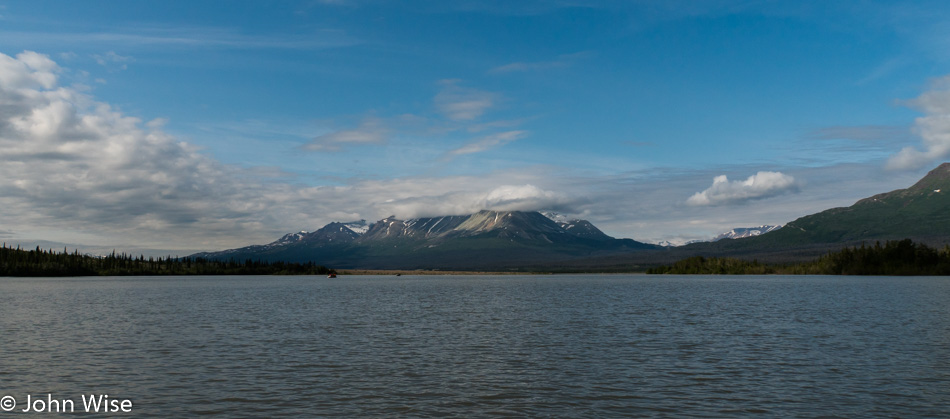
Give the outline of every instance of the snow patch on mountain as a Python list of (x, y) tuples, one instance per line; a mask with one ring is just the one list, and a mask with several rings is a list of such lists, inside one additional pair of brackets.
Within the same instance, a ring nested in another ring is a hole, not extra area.
[(309, 232), (303, 230), (296, 233), (289, 233), (285, 235), (276, 241), (267, 245), (269, 246), (280, 246), (295, 243), (303, 240)]
[(759, 235), (780, 229), (782, 225), (762, 225), (762, 226), (743, 228), (735, 228), (727, 232), (721, 234), (713, 238), (711, 241), (717, 241), (725, 239), (734, 239), (759, 236)]
[(555, 222), (560, 223), (566, 223), (570, 221), (567, 216), (556, 212), (541, 212), (541, 214)]
[(360, 219), (362, 220), (356, 221), (347, 222), (341, 223), (346, 227), (359, 235), (365, 234), (369, 230), (370, 224), (364, 219)]
[(677, 238), (655, 242), (653, 244), (663, 247), (674, 247), (683, 246), (691, 244), (705, 242), (710, 240), (695, 239)]

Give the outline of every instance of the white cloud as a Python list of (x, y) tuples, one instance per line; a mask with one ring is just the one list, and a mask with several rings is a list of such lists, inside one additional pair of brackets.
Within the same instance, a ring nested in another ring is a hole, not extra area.
[(335, 152), (341, 151), (343, 147), (349, 145), (372, 144), (380, 144), (386, 142), (388, 131), (379, 119), (375, 118), (365, 118), (358, 128), (347, 130), (342, 130), (322, 135), (315, 138), (307, 144), (302, 147), (306, 150)]
[[(453, 184), (449, 189), (427, 187), (420, 191), (419, 188), (406, 185), (408, 190), (416, 190), (411, 195), (397, 199), (391, 199), (376, 205), (376, 212), (380, 214), (386, 213), (403, 219), (434, 216), (471, 214), (483, 210), (510, 211), (533, 211), (547, 209), (563, 210), (571, 208), (578, 200), (569, 198), (564, 194), (540, 188), (531, 184), (517, 185), (502, 185), (489, 189), (473, 189), (462, 184), (466, 180), (460, 177), (438, 180), (427, 180), (422, 182), (432, 187), (432, 183)], [(486, 182), (476, 182), (479, 188)]]
[(935, 81), (930, 90), (913, 100), (906, 103), (921, 110), (926, 115), (915, 120), (915, 130), (923, 140), (923, 149), (912, 147), (906, 147), (889, 159), (886, 165), (887, 169), (898, 170), (906, 170), (919, 169), (933, 164), (938, 160), (947, 158), (950, 154), (950, 76), (946, 76)]
[(449, 151), (446, 156), (457, 156), (467, 154), (482, 152), (523, 138), (528, 135), (528, 131), (518, 130), (497, 133), (486, 136), (468, 143), (459, 148)]
[(17, 225), (39, 228), (85, 230), (109, 235), (140, 234), (144, 241), (168, 239), (182, 233), (180, 240), (189, 241), (188, 227), (200, 224), (205, 228), (203, 234), (189, 234), (200, 237), (216, 230), (248, 231), (256, 228), (247, 216), (260, 201), (251, 197), (255, 188), (237, 181), (239, 174), (197, 152), (195, 148), (162, 132), (158, 122), (144, 127), (139, 119), (123, 115), (106, 104), (95, 101), (77, 89), (57, 86), (55, 72), (59, 68), (47, 56), (25, 51), (15, 58), (0, 54), (0, 94), (3, 110), (0, 119), (0, 205)]
[(797, 185), (794, 177), (778, 172), (767, 172), (761, 171), (743, 181), (729, 181), (726, 175), (722, 175), (715, 177), (712, 185), (704, 191), (696, 193), (687, 200), (687, 204), (695, 206), (702, 206), (726, 204), (770, 197), (796, 189)]
[(493, 93), (470, 88), (461, 87), (458, 80), (445, 80), (441, 82), (443, 89), (435, 96), (434, 101), (437, 110), (451, 120), (456, 121), (470, 121), (475, 120), (481, 116), (490, 108), (494, 106), (497, 99), (497, 95)]
[(570, 200), (559, 193), (542, 189), (530, 184), (523, 185), (504, 185), (490, 191), (480, 202), (479, 206), (483, 209), (488, 209), (502, 211), (533, 211), (545, 209), (555, 209), (569, 204)]
[(56, 73), (60, 71), (58, 65), (46, 56), (30, 51), (24, 51), (14, 58), (0, 53), (0, 86), (4, 87), (7, 93), (15, 93), (16, 89), (41, 87), (47, 89), (53, 88), (57, 81)]

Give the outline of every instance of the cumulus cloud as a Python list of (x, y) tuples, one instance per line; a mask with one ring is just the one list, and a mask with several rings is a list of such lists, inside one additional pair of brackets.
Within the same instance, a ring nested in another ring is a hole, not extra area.
[(950, 76), (946, 76), (934, 82), (931, 89), (917, 98), (906, 103), (922, 111), (926, 115), (915, 120), (915, 128), (923, 141), (923, 148), (906, 147), (889, 159), (886, 165), (887, 169), (898, 170), (908, 170), (919, 169), (933, 164), (938, 160), (947, 158), (950, 154)]
[(46, 56), (28, 51), (12, 57), (0, 53), (0, 150), (0, 205), (22, 225), (94, 230), (105, 234), (136, 231), (144, 236), (176, 234), (185, 226), (201, 223), (210, 231), (216, 228), (242, 231), (255, 223), (247, 217), (261, 201), (248, 198), (248, 188), (234, 180), (239, 177), (232, 170), (202, 155), (192, 146), (178, 141), (160, 129), (160, 121), (144, 126), (138, 118), (126, 116), (106, 104), (95, 101), (77, 89), (57, 86), (58, 66)]
[(695, 193), (687, 200), (687, 204), (695, 206), (705, 206), (735, 203), (770, 197), (794, 190), (798, 187), (794, 177), (778, 172), (769, 172), (761, 171), (743, 181), (729, 181), (726, 175), (722, 175), (715, 177), (712, 185), (704, 191)]
[(57, 64), (46, 56), (32, 51), (26, 51), (19, 54), (14, 58), (0, 53), (0, 85), (7, 94), (17, 94), (17, 89), (28, 88), (41, 88), (50, 89), (56, 84), (57, 74), (60, 70)]
[(460, 86), (458, 80), (447, 80), (442, 81), (443, 89), (435, 96), (434, 101), (437, 110), (452, 121), (471, 121), (478, 118), (494, 105), (497, 100), (496, 94), (480, 90)]
[(344, 130), (333, 132), (316, 137), (310, 142), (302, 147), (306, 150), (335, 152), (342, 150), (344, 146), (352, 145), (371, 144), (380, 144), (386, 142), (388, 131), (379, 119), (375, 118), (367, 118), (357, 128), (349, 130)]
[(482, 152), (523, 138), (527, 136), (529, 132), (522, 130), (515, 130), (497, 133), (486, 136), (470, 142), (461, 147), (448, 152), (447, 156), (452, 157), (467, 154)]

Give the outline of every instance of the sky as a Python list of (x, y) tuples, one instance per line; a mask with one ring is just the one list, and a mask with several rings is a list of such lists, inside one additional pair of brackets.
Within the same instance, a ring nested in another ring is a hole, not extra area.
[(315, 230), (330, 222), (468, 214), (481, 210), (544, 210), (589, 220), (611, 236), (655, 243), (706, 239), (733, 228), (777, 224), (911, 184), (950, 157), (950, 5), (942, 1), (571, 1), (397, 1), (365, 0), (279, 1), (0, 1), (0, 239), (7, 243), (37, 241), (136, 249), (216, 250), (272, 242), (287, 232)]

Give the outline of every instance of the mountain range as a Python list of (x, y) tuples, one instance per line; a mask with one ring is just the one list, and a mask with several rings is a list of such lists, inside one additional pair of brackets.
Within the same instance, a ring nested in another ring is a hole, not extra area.
[(330, 223), (316, 231), (287, 234), (275, 242), (216, 252), (195, 254), (191, 257), (222, 259), (300, 262), (314, 261), (337, 268), (396, 269), (447, 269), (462, 270), (518, 268), (547, 265), (562, 261), (656, 249), (660, 247), (627, 239), (618, 239), (608, 236), (586, 220), (554, 220), (538, 212), (484, 210), (474, 214), (401, 220), (391, 216), (371, 224), (361, 233), (351, 228), (352, 223)]
[(217, 252), (199, 253), (191, 256), (218, 259), (315, 262), (336, 268), (475, 270), (566, 270), (611, 271), (638, 270), (692, 256), (728, 256), (772, 262), (806, 261), (846, 246), (907, 238), (934, 246), (950, 244), (950, 163), (943, 163), (909, 188), (884, 193), (860, 200), (850, 207), (835, 208), (799, 218), (783, 226), (764, 226), (732, 230), (713, 241), (674, 247), (666, 247), (610, 237), (586, 220), (570, 220), (556, 214), (514, 211), (481, 211), (476, 214), (401, 220), (391, 216), (376, 222), (331, 223), (316, 231), (287, 234), (273, 243)]

